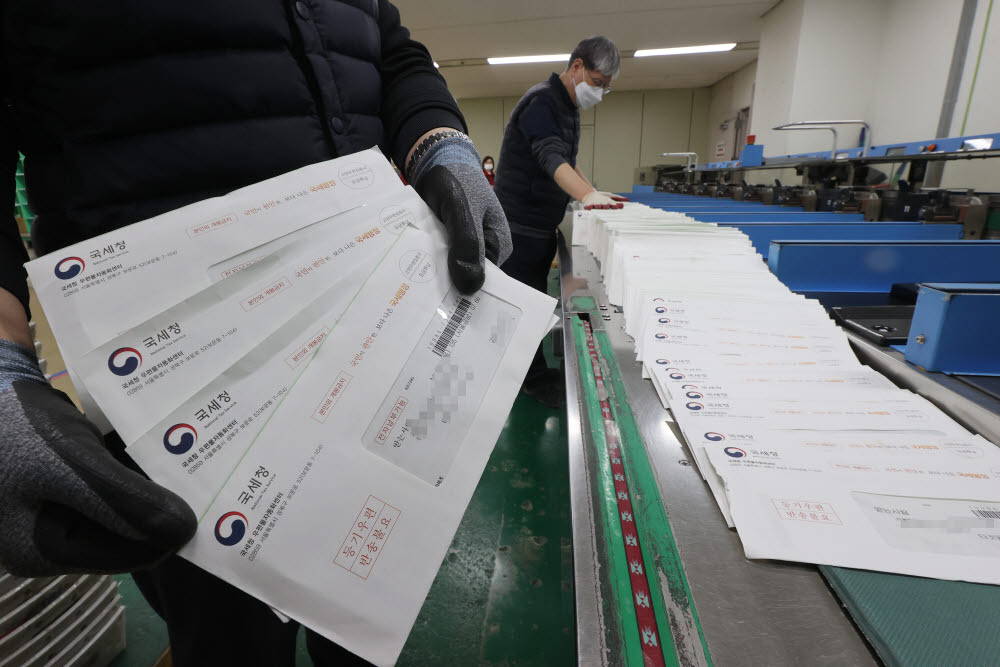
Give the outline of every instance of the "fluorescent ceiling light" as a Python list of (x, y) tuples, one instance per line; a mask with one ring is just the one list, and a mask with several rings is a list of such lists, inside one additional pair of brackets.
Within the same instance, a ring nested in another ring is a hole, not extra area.
[(654, 49), (637, 50), (633, 56), (637, 58), (655, 56), (661, 56), (704, 53), (729, 51), (736, 47), (736, 43), (720, 44)]
[(566, 54), (539, 55), (527, 56), (501, 57), (493, 57), (487, 58), (487, 62), (491, 65), (518, 64), (523, 63), (567, 62), (571, 54)]

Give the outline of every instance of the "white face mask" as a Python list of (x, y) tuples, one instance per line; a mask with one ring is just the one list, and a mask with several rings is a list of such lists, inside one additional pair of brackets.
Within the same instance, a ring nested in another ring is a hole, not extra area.
[(494, 167), (494, 165), (489, 163), (484, 165), (484, 167), (483, 167), (485, 171), (493, 171)]
[(576, 99), (579, 107), (583, 110), (587, 110), (595, 106), (602, 101), (604, 90), (600, 87), (596, 87), (591, 85), (586, 82), (586, 74), (584, 70), (583, 80), (575, 86)]

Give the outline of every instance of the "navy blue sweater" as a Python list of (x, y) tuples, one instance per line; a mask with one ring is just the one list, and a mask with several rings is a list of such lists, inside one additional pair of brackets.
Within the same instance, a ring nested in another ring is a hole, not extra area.
[(559, 166), (565, 163), (575, 168), (580, 137), (580, 114), (558, 74), (553, 73), (549, 80), (530, 89), (515, 107), (506, 129), (500, 154), (494, 190), (507, 216), (512, 233), (543, 238), (551, 236), (562, 219), (570, 197), (554, 182), (554, 173)]

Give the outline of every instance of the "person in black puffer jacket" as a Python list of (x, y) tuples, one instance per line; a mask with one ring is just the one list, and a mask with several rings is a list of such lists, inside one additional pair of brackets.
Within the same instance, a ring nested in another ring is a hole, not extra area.
[[(71, 2), (67, 0), (5, 0), (0, 6), (0, 179), (8, 183), (7, 211), (12, 210), (14, 172), (20, 152), (24, 154), (28, 194), (37, 219), (32, 238), (40, 254), (311, 164), (379, 145), (445, 223), (449, 238), (449, 271), (457, 289), (470, 294), (483, 284), (486, 260), (501, 264), (511, 252), (505, 216), (487, 181), (457, 105), (426, 49), (412, 39), (389, 0), (204, 0)], [(132, 571), (144, 595), (167, 623), (175, 665), (294, 665), (296, 623), (283, 624), (267, 606), (173, 554), (194, 534), (197, 520), (180, 498), (127, 467), (120, 439), (103, 437), (39, 372), (28, 327), (28, 295), (22, 263), (28, 259), (12, 216), (0, 224), (0, 565), (17, 575), (36, 576), (73, 572)], [(346, 663), (353, 656), (310, 632), (308, 646), (317, 664)]]
[[(624, 199), (595, 189), (576, 165), (580, 136), (580, 109), (589, 109), (599, 103), (620, 71), (621, 57), (617, 47), (607, 37), (595, 36), (581, 41), (571, 54), (566, 70), (531, 88), (515, 107), (505, 131), (494, 189), (509, 221), (513, 242), (513, 254), (501, 267), (508, 275), (542, 292), (546, 292), (549, 269), (556, 250), (556, 230), (572, 197), (588, 208), (621, 208)], [(523, 384), (524, 392), (552, 408), (562, 406), (564, 393), (561, 374), (548, 368), (540, 345)]]

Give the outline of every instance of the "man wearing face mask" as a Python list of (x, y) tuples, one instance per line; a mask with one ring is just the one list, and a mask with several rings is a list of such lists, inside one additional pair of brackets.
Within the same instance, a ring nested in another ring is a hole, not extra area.
[[(594, 107), (610, 89), (611, 80), (620, 73), (621, 56), (614, 43), (604, 36), (593, 36), (581, 41), (572, 52), (566, 70), (531, 88), (515, 107), (506, 129), (500, 154), (501, 169), (497, 172), (494, 189), (509, 222), (513, 244), (512, 255), (501, 267), (508, 275), (540, 291), (546, 291), (548, 273), (556, 248), (556, 230), (572, 197), (589, 209), (621, 208), (624, 199), (596, 190), (576, 165), (580, 136), (580, 111)], [(522, 390), (553, 409), (564, 403), (563, 381), (560, 372), (548, 368), (540, 346), (534, 357)]]

